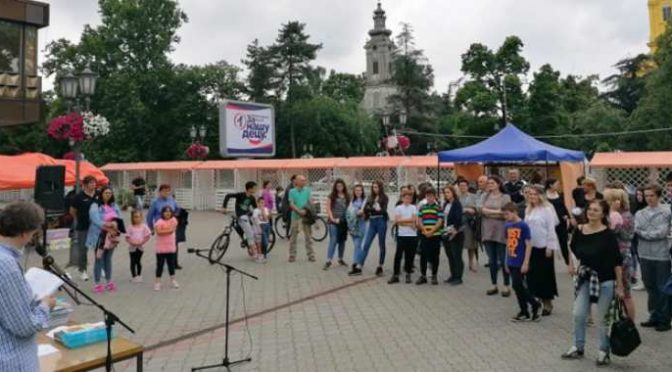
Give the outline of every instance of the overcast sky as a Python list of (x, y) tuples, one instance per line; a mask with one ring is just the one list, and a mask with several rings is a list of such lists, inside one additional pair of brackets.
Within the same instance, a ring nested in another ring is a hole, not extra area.
[[(460, 77), (460, 57), (472, 42), (480, 42), (496, 49), (507, 35), (519, 35), (525, 44), (524, 55), (531, 62), (533, 71), (547, 62), (564, 74), (599, 74), (602, 78), (613, 72), (612, 64), (625, 57), (647, 51), (648, 29), (647, 2), (642, 0), (385, 0), (381, 3), (387, 12), (387, 25), (396, 35), (400, 22), (407, 22), (414, 26), (418, 47), (424, 50), (435, 71), (435, 89), (444, 92), (449, 83)], [(203, 64), (223, 60), (239, 65), (244, 56), (246, 45), (257, 37), (263, 45), (272, 43), (281, 24), (291, 20), (305, 22), (312, 42), (323, 42), (323, 49), (319, 51), (316, 64), (343, 72), (360, 73), (365, 70), (364, 44), (373, 25), (372, 15), (377, 0), (180, 0), (180, 5), (190, 19), (178, 32), (182, 39), (171, 58), (178, 63)], [(41, 51), (49, 41), (63, 37), (77, 42), (85, 24), (97, 25), (100, 21), (96, 0), (42, 0), (51, 4), (50, 26), (40, 31)], [(51, 88), (51, 82), (46, 82), (45, 89)]]

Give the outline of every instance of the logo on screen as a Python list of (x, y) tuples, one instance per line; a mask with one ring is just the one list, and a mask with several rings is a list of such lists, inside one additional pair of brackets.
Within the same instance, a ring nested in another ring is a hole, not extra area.
[(234, 115), (233, 123), (236, 128), (241, 131), (241, 139), (246, 140), (252, 145), (258, 145), (264, 141), (267, 137), (270, 129), (270, 124), (265, 122), (266, 118), (262, 116), (238, 113)]

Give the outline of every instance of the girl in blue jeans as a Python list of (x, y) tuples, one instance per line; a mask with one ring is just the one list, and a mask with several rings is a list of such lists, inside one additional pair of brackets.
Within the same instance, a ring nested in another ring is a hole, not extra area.
[(624, 297), (624, 291), (622, 279), (622, 260), (616, 236), (608, 227), (609, 206), (604, 200), (596, 200), (589, 203), (586, 214), (588, 222), (584, 225), (579, 225), (573, 236), (570, 247), (579, 262), (578, 268), (574, 268), (574, 263), (570, 259), (569, 272), (574, 275), (575, 289), (575, 299), (573, 312), (574, 318), (574, 345), (562, 355), (562, 359), (578, 359), (584, 356), (587, 321), (591, 303), (597, 303), (597, 315), (595, 319), (598, 333), (599, 345), (596, 362), (599, 367), (610, 363), (609, 350), (608, 326), (604, 320), (615, 293), (619, 300)]
[(327, 270), (331, 267), (333, 258), (335, 254), (336, 248), (338, 245), (338, 263), (342, 266), (348, 266), (343, 259), (347, 237), (347, 224), (345, 217), (349, 202), (349, 197), (345, 182), (341, 179), (337, 179), (334, 183), (333, 187), (328, 199), (327, 208), (329, 239), (327, 261), (322, 270)]
[(351, 202), (346, 213), (346, 217), (348, 225), (348, 229), (349, 233), (352, 238), (354, 247), (353, 254), (353, 261), (352, 270), (356, 269), (356, 263), (359, 256), (361, 254), (364, 235), (366, 231), (366, 221), (364, 217), (364, 213), (363, 208), (365, 204), (366, 200), (363, 186), (358, 184), (353, 187), (353, 193)]
[(388, 215), (387, 211), (388, 203), (388, 198), (385, 194), (383, 185), (381, 181), (374, 181), (371, 188), (371, 192), (363, 208), (364, 215), (368, 220), (369, 224), (366, 232), (362, 250), (358, 256), (356, 262), (356, 266), (354, 266), (349, 275), (361, 275), (363, 266), (371, 246), (376, 235), (378, 236), (379, 250), (379, 265), (376, 270), (376, 276), (383, 276), (383, 266), (385, 259), (385, 254), (386, 250), (385, 243), (386, 236)]

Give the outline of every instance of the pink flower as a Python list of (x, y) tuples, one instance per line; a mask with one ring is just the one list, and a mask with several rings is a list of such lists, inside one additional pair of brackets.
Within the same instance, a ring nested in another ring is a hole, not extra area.
[(209, 149), (208, 147), (201, 144), (195, 143), (188, 147), (185, 153), (186, 153), (187, 157), (188, 157), (192, 159), (206, 159), (209, 153)]
[(84, 132), (83, 123), (83, 118), (78, 112), (71, 112), (71, 113), (52, 119), (48, 126), (47, 130), (49, 137), (57, 140), (64, 141), (72, 140), (78, 142), (87, 139)]

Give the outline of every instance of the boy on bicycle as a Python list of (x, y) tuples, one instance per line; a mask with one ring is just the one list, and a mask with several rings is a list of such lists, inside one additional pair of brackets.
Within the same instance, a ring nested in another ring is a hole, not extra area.
[(248, 251), (249, 255), (259, 261), (263, 261), (263, 256), (261, 254), (255, 238), (255, 232), (252, 223), (252, 213), (257, 207), (256, 197), (255, 197), (257, 185), (254, 181), (248, 181), (245, 185), (245, 192), (227, 194), (224, 199), (221, 213), (227, 213), (227, 206), (231, 198), (235, 198), (235, 214), (238, 226), (243, 230), (243, 238), (247, 241)]

